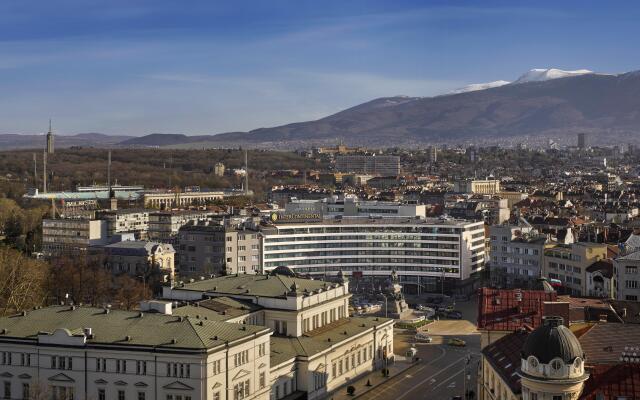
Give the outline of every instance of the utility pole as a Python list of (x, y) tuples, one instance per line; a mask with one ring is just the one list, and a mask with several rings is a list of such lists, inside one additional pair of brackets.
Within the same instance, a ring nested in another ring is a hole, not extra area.
[(43, 192), (46, 193), (47, 193), (47, 154), (46, 149), (43, 153)]
[(36, 153), (33, 153), (34, 169), (34, 187), (36, 190), (38, 186), (37, 177), (37, 158)]
[(249, 174), (248, 169), (248, 152), (245, 148), (245, 183), (244, 187), (245, 191), (245, 195), (249, 196), (249, 188), (248, 184), (249, 184), (248, 178)]

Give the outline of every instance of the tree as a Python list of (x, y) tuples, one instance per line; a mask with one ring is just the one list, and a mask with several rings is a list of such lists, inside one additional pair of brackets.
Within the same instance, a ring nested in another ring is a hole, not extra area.
[(46, 280), (48, 273), (48, 265), (39, 261), (29, 258), (14, 249), (2, 246), (0, 250), (0, 314), (5, 315), (37, 306), (43, 305), (46, 301)]

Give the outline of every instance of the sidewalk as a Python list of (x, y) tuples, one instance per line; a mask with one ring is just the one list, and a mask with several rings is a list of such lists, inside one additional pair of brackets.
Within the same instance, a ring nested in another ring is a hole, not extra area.
[[(388, 367), (390, 373), (389, 377), (383, 377), (381, 370), (376, 370), (369, 373), (348, 384), (341, 387), (335, 392), (327, 397), (329, 400), (351, 400), (356, 399), (375, 388), (391, 380), (395, 377), (402, 374), (412, 367), (420, 364), (419, 362), (401, 361), (397, 361)], [(347, 393), (347, 386), (354, 386), (356, 390), (354, 396), (349, 396)], [(366, 386), (368, 380), (372, 386)]]

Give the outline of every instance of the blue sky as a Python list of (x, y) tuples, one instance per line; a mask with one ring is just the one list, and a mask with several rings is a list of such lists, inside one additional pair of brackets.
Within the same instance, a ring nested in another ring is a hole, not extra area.
[(426, 96), (440, 94), (471, 83), (514, 79), (531, 68), (587, 69), (611, 73), (640, 69), (640, 53), (637, 40), (640, 36), (640, 2), (561, 1), (408, 1), (345, 0), (177, 1), (91, 0), (55, 1), (4, 0), (0, 2), (0, 133), (37, 133), (45, 130), (50, 116), (58, 133), (96, 132), (141, 135), (156, 132), (169, 133), (208, 134), (256, 128), (318, 118), (377, 97), (397, 95)]

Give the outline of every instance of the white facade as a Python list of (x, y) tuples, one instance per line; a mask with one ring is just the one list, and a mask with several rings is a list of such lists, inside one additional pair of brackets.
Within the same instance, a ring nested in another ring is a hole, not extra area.
[(346, 274), (361, 273), (365, 276), (389, 276), (394, 269), (401, 276), (447, 277), (464, 280), (469, 278), (471, 274), (481, 270), (484, 265), (484, 228), (482, 222), (388, 218), (384, 219), (344, 218), (340, 220), (317, 223), (282, 223), (263, 229), (263, 270), (268, 271), (280, 266), (286, 266), (299, 273), (320, 274), (335, 274), (340, 270)]
[[(226, 335), (226, 329), (239, 330), (243, 327), (236, 324), (216, 322), (206, 322), (197, 327), (199, 337), (211, 328), (211, 335), (220, 334), (220, 338), (201, 348), (191, 345), (191, 338), (177, 335), (183, 331), (179, 326), (195, 323), (186, 318), (153, 314), (140, 317), (138, 312), (112, 311), (105, 315), (101, 309), (78, 308), (73, 310), (67, 306), (57, 306), (29, 312), (39, 314), (33, 325), (51, 330), (32, 333), (17, 323), (8, 323), (9, 319), (30, 318), (23, 315), (0, 319), (0, 325), (7, 326), (0, 337), (0, 372), (5, 398), (16, 399), (28, 398), (145, 400), (149, 399), (172, 400), (269, 399), (269, 330), (257, 327), (248, 327), (246, 333)], [(82, 322), (90, 324), (99, 318), (109, 319), (113, 316), (113, 327), (117, 330), (122, 320), (134, 320), (124, 324), (120, 333), (122, 338), (114, 340), (114, 332), (108, 327), (78, 329), (72, 324)], [(81, 313), (79, 317), (71, 316), (66, 322), (44, 314)], [(146, 343), (144, 334), (137, 329), (147, 329), (150, 340)], [(163, 343), (163, 334), (177, 336)], [(144, 324), (139, 320), (151, 319), (151, 324)]]

